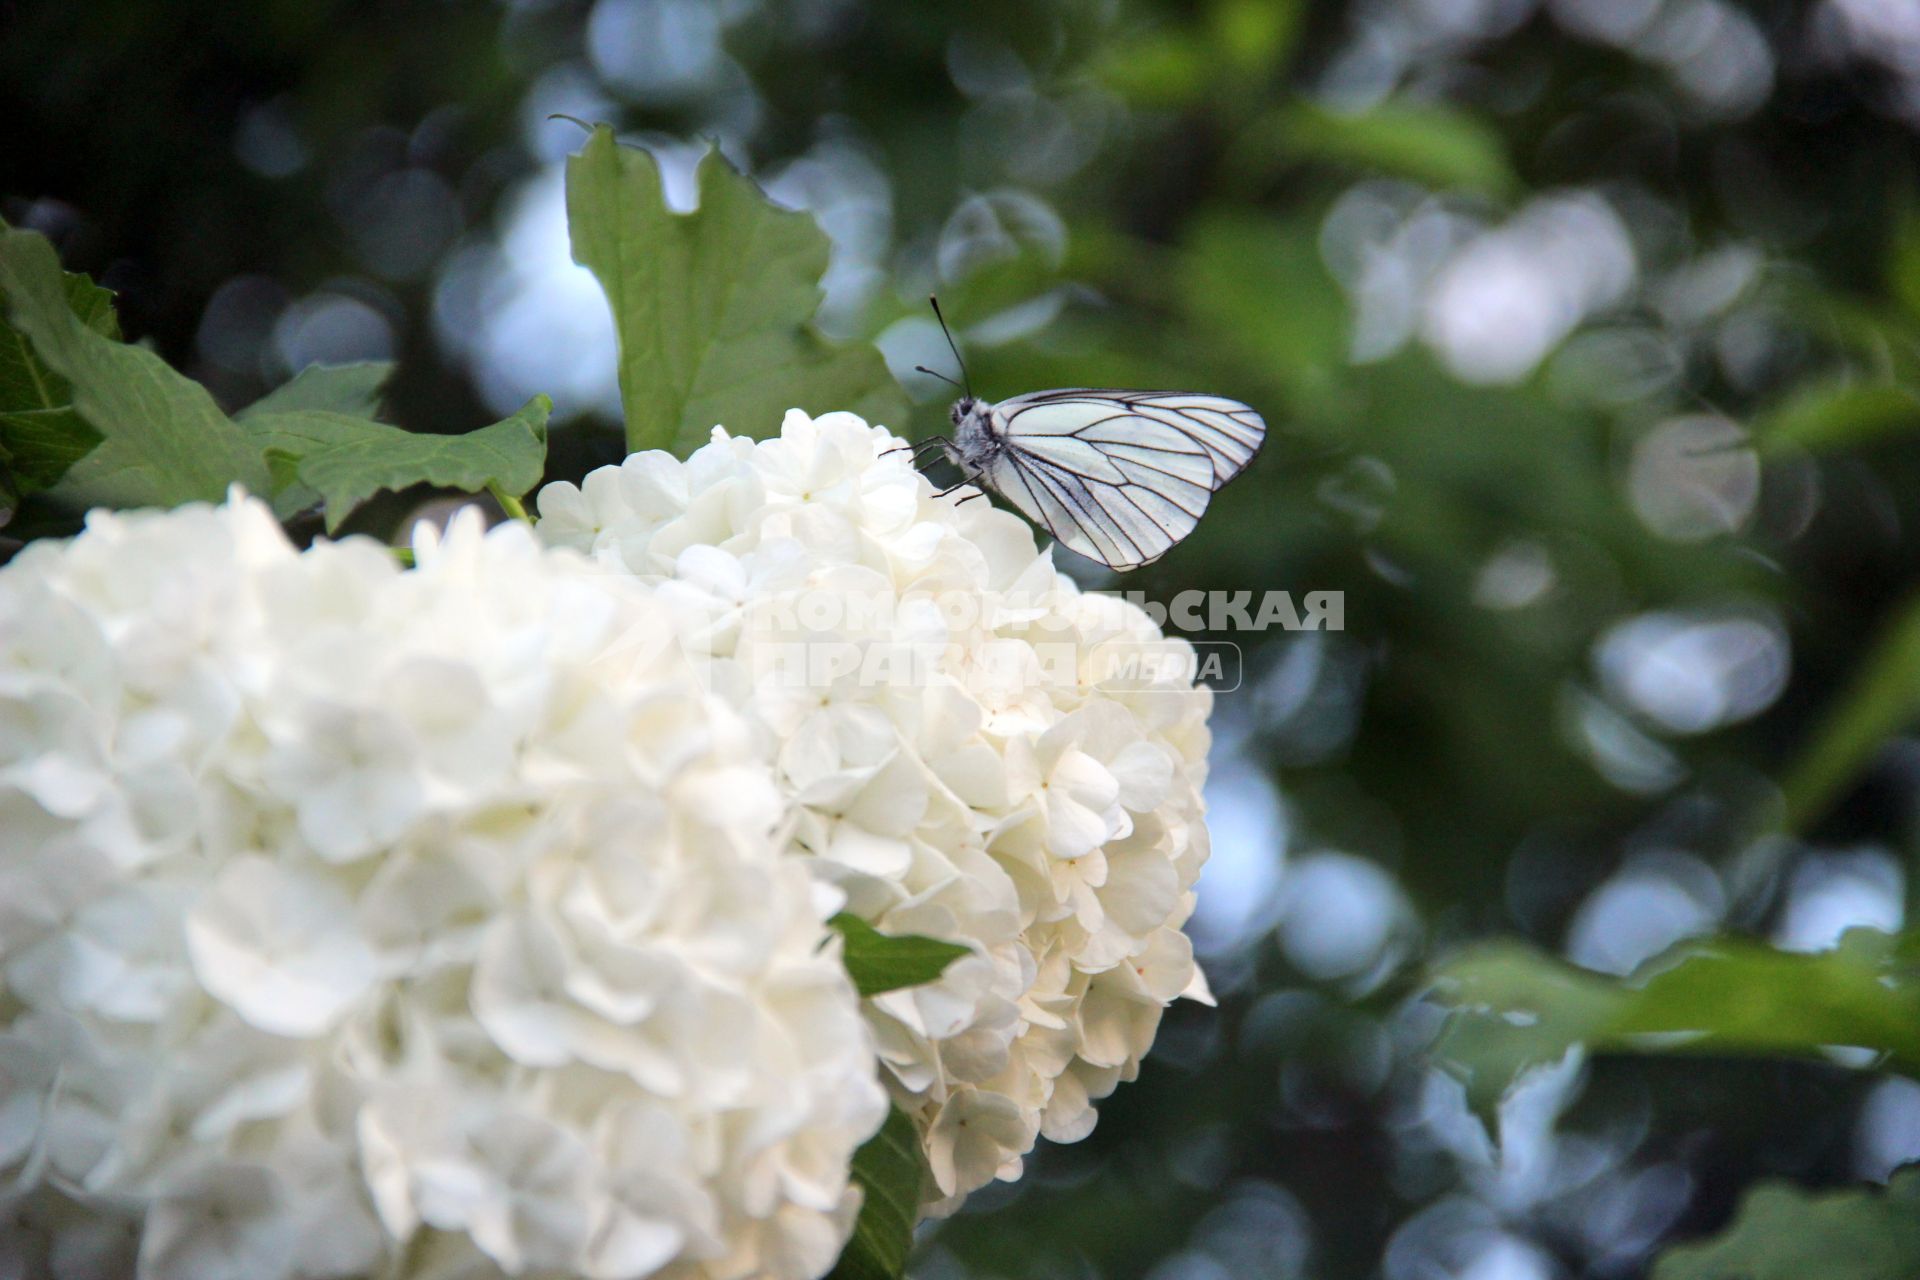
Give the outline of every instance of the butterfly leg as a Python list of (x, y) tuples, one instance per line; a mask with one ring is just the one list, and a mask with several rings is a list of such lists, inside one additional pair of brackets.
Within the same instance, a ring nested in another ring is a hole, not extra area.
[(883, 451), (879, 456), (888, 456), (895, 453), (906, 452), (912, 454), (917, 465), (921, 453), (932, 447), (946, 448), (952, 443), (946, 436), (934, 436), (918, 442), (902, 445)]
[(928, 450), (932, 450), (932, 456), (936, 459), (944, 455), (951, 447), (951, 442), (946, 436), (935, 436), (921, 442), (915, 447), (913, 461), (916, 466), (924, 465), (928, 459), (924, 455)]

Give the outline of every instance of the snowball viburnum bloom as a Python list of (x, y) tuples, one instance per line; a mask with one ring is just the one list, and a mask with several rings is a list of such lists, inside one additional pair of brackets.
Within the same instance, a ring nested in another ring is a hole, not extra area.
[(933, 935), (971, 948), (936, 983), (879, 995), (866, 1008), (895, 1097), (919, 1122), (938, 1191), (928, 1210), (945, 1213), (987, 1180), (1016, 1177), (1038, 1134), (1070, 1142), (1094, 1127), (1093, 1102), (1135, 1074), (1171, 998), (1207, 995), (1181, 928), (1208, 848), (1202, 805), (1211, 692), (1192, 683), (1187, 662), (1110, 663), (1111, 654), (1191, 656), (1186, 641), (1164, 637), (1140, 609), (1114, 596), (1081, 593), (1037, 547), (1027, 523), (986, 503), (937, 498), (889, 433), (842, 412), (813, 419), (792, 411), (777, 438), (758, 443), (721, 432), (684, 462), (647, 452), (539, 494), (541, 537), (652, 585), (682, 613), (706, 653), (710, 678), (761, 731), (792, 814), (792, 848), (882, 932)]
[(830, 1268), (853, 1223), (849, 1160), (885, 1111), (868, 1032), (823, 917), (839, 904), (774, 838), (785, 803), (747, 723), (696, 679), (651, 588), (539, 544), (523, 525), (484, 531), (474, 511), (416, 537), (417, 569), (401, 570), (385, 547), (356, 538), (296, 552), (262, 504), (237, 496), (224, 506), (93, 517), (74, 541), (34, 544), (0, 573), (0, 1275), (260, 1280), (356, 1276), (815, 1277)]

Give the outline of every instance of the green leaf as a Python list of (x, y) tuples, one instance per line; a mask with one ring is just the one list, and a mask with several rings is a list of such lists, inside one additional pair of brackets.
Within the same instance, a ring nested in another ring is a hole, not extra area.
[(1808, 386), (1754, 421), (1754, 435), (1763, 450), (1771, 452), (1787, 447), (1814, 449), (1861, 445), (1889, 435), (1920, 429), (1920, 396), (1904, 386), (1891, 383), (1829, 383)]
[(333, 366), (311, 365), (286, 383), (262, 397), (238, 415), (241, 422), (265, 414), (315, 410), (371, 419), (378, 419), (384, 389), (396, 367), (390, 362), (361, 362)]
[(70, 406), (57, 408), (0, 412), (0, 448), (5, 450), (8, 458), (3, 468), (23, 496), (51, 488), (82, 458), (100, 442), (101, 438)]
[(937, 980), (950, 963), (969, 952), (965, 946), (916, 935), (889, 935), (881, 933), (858, 917), (842, 911), (827, 922), (844, 937), (843, 960), (862, 998)]
[(1874, 643), (1856, 675), (1814, 733), (1809, 744), (1787, 772), (1782, 783), (1786, 830), (1803, 832), (1819, 819), (1889, 740), (1920, 717), (1920, 594), (1904, 601)]
[(1433, 1050), (1438, 1060), (1464, 1081), (1475, 1108), (1487, 1114), (1521, 1074), (1560, 1059), (1577, 1044), (1599, 1052), (1669, 1052), (1811, 1056), (1830, 1046), (1860, 1046), (1885, 1053), (1906, 1070), (1920, 1069), (1920, 975), (1903, 941), (1881, 932), (1856, 928), (1833, 950), (1809, 954), (1780, 951), (1753, 939), (1729, 937), (1682, 942), (1623, 980), (1585, 970), (1521, 944), (1501, 940), (1470, 949), (1438, 970), (1430, 996), (1452, 1010)]
[(1902, 203), (1906, 206), (1895, 221), (1888, 256), (1889, 285), (1892, 293), (1911, 317), (1920, 318), (1920, 209), (1914, 208), (1914, 194), (1909, 186)]
[(912, 1119), (894, 1106), (880, 1131), (856, 1152), (852, 1166), (853, 1180), (862, 1188), (864, 1199), (851, 1237), (828, 1280), (897, 1280), (904, 1275), (918, 1213), (921, 1189), (926, 1175), (920, 1140)]
[[(68, 383), (73, 413), (102, 438), (49, 489), (50, 498), (70, 507), (172, 505), (197, 499), (218, 501), (234, 481), (263, 493), (269, 484), (266, 465), (243, 431), (222, 412), (203, 387), (173, 370), (154, 352), (116, 341), (105, 329), (105, 303), (84, 292), (85, 314), (75, 312), (73, 287), (44, 236), (8, 228), (0, 233), (0, 286), (11, 327), (31, 344), (33, 357)], [(74, 429), (71, 421), (40, 424), (56, 431)]]
[(664, 448), (683, 456), (706, 441), (715, 424), (755, 438), (775, 434), (785, 410), (796, 407), (815, 413), (844, 408), (878, 421), (905, 422), (906, 404), (878, 351), (869, 344), (838, 345), (812, 328), (831, 243), (807, 214), (779, 209), (747, 178), (709, 154), (698, 165), (699, 208), (680, 216), (666, 208), (658, 166), (646, 152), (617, 145), (611, 130), (601, 125), (567, 167), (567, 202), (573, 257), (596, 275), (611, 304), (620, 346), (619, 376), (629, 450)]
[(250, 414), (245, 424), (273, 464), (277, 509), (324, 502), (328, 531), (335, 531), (353, 508), (377, 492), (427, 484), (474, 493), (493, 485), (516, 498), (537, 485), (545, 468), (546, 423), (552, 402), (539, 395), (511, 418), (463, 435), (422, 434), (344, 414), (319, 410)]
[(1101, 80), (1140, 107), (1182, 108), (1208, 98), (1258, 91), (1262, 81), (1287, 64), (1305, 22), (1308, 7), (1300, 0), (1216, 0), (1204, 10), (1202, 23), (1188, 30), (1168, 25), (1149, 26), (1130, 37), (1108, 40), (1089, 67)]
[(1306, 15), (1304, 0), (1216, 0), (1207, 13), (1212, 46), (1222, 64), (1244, 73), (1270, 71), (1282, 65), (1295, 44)]
[[(73, 410), (70, 383), (40, 359), (27, 335), (0, 318), (0, 459), (7, 484), (17, 497), (40, 491), (54, 485), (76, 461), (97, 445), (102, 437)], [(72, 313), (84, 326), (109, 339), (118, 340), (120, 332), (110, 293), (79, 273), (62, 273), (63, 290)]]
[(1213, 82), (1209, 46), (1194, 35), (1176, 31), (1156, 31), (1130, 41), (1117, 41), (1104, 51), (1095, 66), (1100, 79), (1135, 105), (1162, 108), (1186, 105), (1201, 97)]
[[(52, 408), (64, 403), (65, 380), (38, 359), (25, 335), (0, 320), (0, 333), (7, 336), (0, 344), (0, 404), (10, 408)], [(91, 330), (117, 342), (122, 336), (111, 292), (81, 273), (61, 272), (62, 288), (74, 317)], [(58, 389), (57, 393), (48, 395), (49, 384)]]
[(89, 329), (114, 341), (123, 341), (123, 335), (114, 306), (114, 295), (112, 291), (98, 285), (83, 273), (63, 272), (64, 290), (74, 315)]
[(1747, 1192), (1733, 1223), (1717, 1238), (1670, 1249), (1656, 1262), (1653, 1280), (1890, 1280), (1910, 1280), (1920, 1274), (1920, 1167), (1897, 1172), (1886, 1187), (1858, 1187), (1814, 1193), (1789, 1183), (1763, 1182)]
[[(1240, 360), (1302, 397), (1326, 394), (1348, 367), (1348, 307), (1318, 248), (1316, 230), (1302, 222), (1243, 215), (1205, 215), (1196, 219), (1180, 258), (1178, 286), (1183, 313), (1193, 330), (1224, 356)], [(1273, 297), (1287, 297), (1286, 307), (1271, 306)]]
[(1403, 176), (1436, 188), (1466, 188), (1499, 194), (1514, 191), (1519, 184), (1509, 162), (1503, 142), (1491, 128), (1474, 117), (1433, 106), (1385, 103), (1361, 114), (1345, 114), (1307, 105), (1286, 108), (1255, 127), (1240, 147), (1261, 150), (1276, 148), (1294, 158), (1327, 162), (1370, 173), (1384, 172)]

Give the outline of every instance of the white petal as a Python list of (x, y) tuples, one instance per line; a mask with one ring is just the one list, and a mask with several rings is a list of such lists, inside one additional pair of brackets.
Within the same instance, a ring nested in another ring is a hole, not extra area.
[(255, 855), (237, 859), (187, 916), (186, 936), (195, 974), (205, 989), (259, 1029), (286, 1036), (314, 1036), (332, 1027), (377, 979), (378, 965), (372, 950), (357, 931), (352, 906), (343, 891), (325, 880), (288, 869)]
[(214, 1162), (163, 1187), (146, 1216), (140, 1245), (139, 1274), (145, 1280), (273, 1280), (291, 1275), (294, 1225), (290, 1207), (273, 1172), (261, 1166)]

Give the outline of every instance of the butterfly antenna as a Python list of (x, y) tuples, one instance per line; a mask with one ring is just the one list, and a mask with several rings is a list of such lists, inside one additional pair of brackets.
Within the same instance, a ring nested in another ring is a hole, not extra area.
[(929, 301), (951, 350), (961, 371), (963, 380), (962, 389), (969, 399), (973, 398), (970, 382), (970, 376), (950, 329), (941, 311), (937, 296), (930, 296)]
[(933, 370), (925, 366), (915, 366), (915, 371), (930, 375), (958, 388), (962, 387), (961, 383), (948, 376)]

